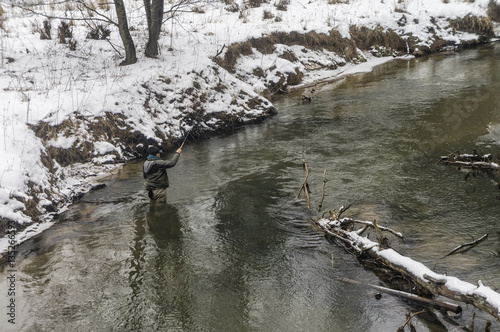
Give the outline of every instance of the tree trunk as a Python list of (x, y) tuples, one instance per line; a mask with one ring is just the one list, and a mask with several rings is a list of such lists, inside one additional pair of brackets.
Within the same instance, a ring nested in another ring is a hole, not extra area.
[(146, 45), (145, 53), (146, 57), (154, 58), (158, 56), (159, 52), (159, 47), (158, 42), (160, 35), (163, 18), (164, 4), (164, 0), (144, 0), (145, 7), (148, 26), (148, 41)]
[(114, 0), (118, 21), (118, 25), (120, 36), (122, 40), (125, 50), (126, 55), (125, 60), (120, 63), (120, 65), (128, 65), (133, 64), (137, 62), (136, 51), (134, 43), (128, 27), (128, 24), (126, 12), (123, 0)]

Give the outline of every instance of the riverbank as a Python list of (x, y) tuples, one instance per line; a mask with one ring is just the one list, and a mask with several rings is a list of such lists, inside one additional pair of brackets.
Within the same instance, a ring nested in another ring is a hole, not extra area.
[[(129, 18), (140, 56), (136, 65), (118, 66), (121, 59), (114, 46), (120, 44), (118, 32), (111, 25), (108, 40), (87, 39), (88, 26), (73, 21), (71, 28), (76, 50), (71, 50), (57, 39), (41, 39), (46, 26), (43, 18), (1, 2), (2, 63), (0, 68), (3, 106), (3, 160), (1, 164), (0, 190), (2, 230), (16, 236), (12, 239), (7, 236), (0, 240), (0, 252), (7, 253), (11, 239), (17, 245), (49, 227), (61, 212), (85, 193), (100, 184), (99, 178), (111, 172), (122, 163), (140, 157), (148, 144), (160, 145), (166, 150), (172, 149), (187, 135), (192, 138), (207, 137), (238, 126), (264, 121), (276, 112), (268, 97), (276, 93), (284, 93), (359, 72), (369, 71), (375, 66), (398, 57), (423, 55), (448, 49), (455, 50), (488, 41), (498, 34), (497, 24), (490, 19), (499, 6), (489, 1), (449, 1), (438, 4), (432, 1), (379, 2), (362, 0), (343, 3), (301, 2), (257, 3), (251, 5), (212, 3), (178, 16), (177, 25), (165, 26), (167, 31), (161, 39), (161, 54), (156, 60), (143, 57), (143, 46), (147, 33), (144, 16), (137, 14)], [(49, 9), (70, 18), (80, 14), (75, 8), (56, 8)], [(54, 32), (63, 20), (54, 19), (49, 22)], [(115, 11), (104, 8), (102, 12), (113, 18)]]

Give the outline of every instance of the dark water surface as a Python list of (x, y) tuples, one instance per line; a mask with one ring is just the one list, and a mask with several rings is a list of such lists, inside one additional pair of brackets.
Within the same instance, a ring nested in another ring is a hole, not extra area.
[[(480, 49), (422, 59), (399, 60), (377, 67), (372, 73), (346, 78), (330, 85), (318, 87), (313, 102), (303, 104), (298, 93), (274, 101), (280, 115), (262, 124), (243, 128), (230, 135), (188, 144), (177, 166), (170, 171), (171, 184), (167, 206), (151, 206), (142, 191), (141, 162), (128, 165), (106, 181), (108, 187), (88, 194), (61, 217), (57, 225), (21, 246), (17, 262), (16, 329), (12, 329), (4, 313), (0, 322), (1, 331), (394, 331), (406, 321), (406, 310), (419, 311), (418, 307), (386, 294), (378, 301), (370, 289), (355, 287), (340, 280), (345, 277), (373, 284), (383, 284), (341, 248), (328, 242), (307, 219), (317, 216), (324, 168), (328, 179), (323, 212), (346, 203), (353, 206), (345, 215), (378, 222), (402, 232), (409, 240), (404, 244), (391, 237), (391, 244), (402, 253), (420, 261), (437, 272), (456, 276), (466, 281), (500, 287), (500, 203), (493, 179), (483, 173), (464, 181), (465, 173), (436, 163), (439, 157), (457, 149), (470, 153), (474, 147), (499, 157), (500, 119), (498, 92), (500, 87), (500, 47), (492, 45)], [(295, 198), (304, 178), (302, 158), (309, 164), (313, 213), (307, 211), (304, 198)], [(417, 331), (455, 331), (438, 323), (432, 315), (414, 317)], [(488, 240), (465, 254), (440, 258), (457, 246), (489, 233)], [(472, 313), (477, 313), (476, 328), (492, 317), (464, 304), (464, 313), (457, 321), (470, 327)], [(7, 279), (2, 276), (0, 288), (5, 291)], [(8, 275), (4, 266), (1, 276)]]

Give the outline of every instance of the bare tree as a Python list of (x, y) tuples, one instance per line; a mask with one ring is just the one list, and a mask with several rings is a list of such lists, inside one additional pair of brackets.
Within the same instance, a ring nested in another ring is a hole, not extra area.
[(128, 24), (126, 12), (123, 0), (114, 0), (116, 13), (117, 13), (118, 25), (119, 32), (125, 49), (125, 60), (120, 63), (120, 65), (128, 65), (136, 63), (137, 61), (135, 45), (131, 36)]
[(144, 0), (144, 4), (145, 8), (148, 27), (148, 41), (146, 45), (145, 53), (146, 57), (154, 57), (158, 56), (159, 52), (159, 48), (158, 41), (160, 36), (161, 28), (163, 22), (164, 6), (164, 0)]
[(144, 4), (148, 26), (148, 41), (146, 45), (145, 54), (148, 57), (157, 57), (159, 53), (159, 43), (158, 43), (161, 31), (162, 25), (168, 21), (174, 19), (178, 13), (185, 12), (191, 12), (193, 7), (204, 2), (204, 0), (179, 0), (172, 2), (170, 7), (166, 10), (164, 9), (165, 5), (164, 0), (144, 0)]
[(96, 9), (89, 0), (65, 0), (59, 1), (57, 0), (40, 3), (40, 1), (22, 0), (11, 0), (12, 7), (13, 6), (21, 8), (33, 14), (51, 19), (56, 19), (67, 20), (68, 17), (58, 16), (54, 14), (38, 10), (41, 6), (50, 8), (51, 6), (65, 4), (74, 4), (76, 9), (80, 12), (80, 16), (76, 17), (71, 17), (71, 21), (102, 22), (113, 25), (117, 27), (125, 50), (125, 59), (119, 65), (129, 65), (137, 62), (137, 59), (135, 45), (129, 30), (127, 16), (123, 0), (114, 0), (115, 8), (117, 16), (117, 22), (116, 22)]
[[(59, 17), (34, 9), (40, 6), (49, 6), (66, 3), (73, 3), (80, 12), (82, 16), (70, 18), (74, 21), (103, 22), (117, 26), (125, 51), (125, 58), (119, 65), (129, 65), (137, 62), (137, 58), (135, 45), (129, 29), (126, 10), (123, 0), (113, 0), (117, 16), (117, 23), (96, 9), (90, 0), (59, 0), (45, 1), (41, 3), (37, 0), (11, 0), (12, 5), (23, 9), (37, 15), (53, 19), (68, 19), (68, 17)], [(165, 0), (143, 0), (148, 26), (148, 40), (146, 44), (145, 51), (146, 57), (156, 58), (159, 54), (159, 41), (162, 25), (169, 20), (174, 20), (177, 14), (192, 11), (192, 7), (194, 7), (205, 2), (207, 0), (174, 0), (169, 8), (165, 10)]]

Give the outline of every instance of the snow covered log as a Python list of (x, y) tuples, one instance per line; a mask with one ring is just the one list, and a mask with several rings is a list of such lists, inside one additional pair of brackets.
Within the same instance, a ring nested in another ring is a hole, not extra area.
[(352, 219), (346, 218), (340, 219), (327, 219), (323, 218), (315, 222), (329, 235), (333, 236), (336, 240), (341, 241), (343, 245), (355, 251), (358, 256), (365, 255), (375, 259), (380, 260), (382, 264), (412, 280), (412, 281), (433, 293), (461, 302), (472, 305), (479, 309), (489, 313), (500, 320), (500, 294), (478, 281), (478, 285), (474, 285), (454, 277), (436, 273), (421, 263), (400, 254), (392, 248), (385, 247), (386, 241), (379, 240), (380, 244), (370, 240), (360, 234), (366, 229), (357, 230), (353, 230), (353, 224)]

